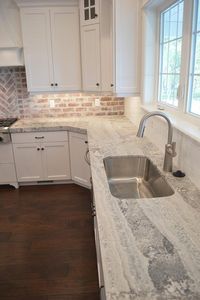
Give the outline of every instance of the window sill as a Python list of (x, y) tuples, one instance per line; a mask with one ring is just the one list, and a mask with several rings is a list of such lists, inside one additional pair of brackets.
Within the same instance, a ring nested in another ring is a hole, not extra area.
[(155, 105), (141, 105), (141, 108), (147, 112), (158, 111), (164, 112), (170, 119), (174, 128), (176, 129), (190, 138), (200, 143), (200, 125), (193, 124), (192, 122), (188, 121), (188, 119), (181, 116), (178, 113), (174, 112), (175, 113), (170, 112), (165, 109), (159, 110), (157, 106)]

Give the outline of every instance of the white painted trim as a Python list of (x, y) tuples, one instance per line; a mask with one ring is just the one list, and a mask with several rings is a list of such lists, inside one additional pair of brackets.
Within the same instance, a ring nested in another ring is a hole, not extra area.
[[(169, 116), (173, 126), (175, 128), (188, 137), (194, 140), (199, 143), (200, 143), (200, 128), (199, 124), (195, 123), (193, 119), (191, 121), (191, 117), (185, 114), (184, 118), (178, 111), (172, 110), (167, 110), (163, 109), (165, 110), (161, 110)], [(156, 105), (141, 105), (141, 108), (146, 111), (149, 112), (155, 111), (159, 111), (158, 106)]]
[(150, 0), (148, 1), (144, 4), (142, 8), (145, 9), (152, 9), (152, 8), (154, 9), (159, 7), (163, 9), (167, 8), (167, 6), (171, 6), (173, 3), (177, 1), (178, 0)]
[(17, 4), (20, 8), (25, 7), (47, 7), (52, 6), (50, 7), (59, 6), (79, 6), (79, 4), (78, 0), (41, 0), (43, 1), (37, 0), (15, 0)]

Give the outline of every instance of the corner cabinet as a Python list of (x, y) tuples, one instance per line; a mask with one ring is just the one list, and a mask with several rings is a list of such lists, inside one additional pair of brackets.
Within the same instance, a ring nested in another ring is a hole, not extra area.
[(79, 13), (78, 8), (74, 7), (30, 7), (26, 8), (21, 8), (21, 17), (22, 31), (24, 50), (28, 89), (31, 92), (39, 92), (50, 91), (54, 92), (63, 91), (74, 91), (81, 90), (81, 72), (80, 49)]
[[(126, 96), (139, 94), (140, 90), (139, 81), (140, 83), (140, 29), (140, 9), (141, 5), (140, 0), (80, 0), (80, 13), (81, 35), (82, 67), (83, 91), (95, 91), (112, 92)], [(94, 10), (92, 15), (91, 11), (92, 6)]]
[(70, 132), (69, 135), (70, 152), (71, 172), (72, 180), (77, 183), (89, 188), (91, 187), (90, 178), (91, 176), (90, 167), (86, 161), (86, 153), (88, 149), (88, 146), (87, 135), (83, 134), (76, 133)]
[(53, 181), (58, 181), (67, 180), (71, 179), (70, 166), (70, 162), (68, 140), (68, 132), (36, 132), (34, 133), (20, 133), (12, 134), (13, 148), (14, 152), (14, 156), (16, 169), (18, 182), (30, 182)]

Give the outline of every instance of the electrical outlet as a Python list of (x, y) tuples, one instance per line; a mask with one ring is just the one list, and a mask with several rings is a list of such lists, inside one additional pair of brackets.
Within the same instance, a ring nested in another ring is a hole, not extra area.
[(100, 99), (98, 98), (96, 98), (95, 101), (95, 106), (98, 107), (102, 104), (100, 104)]
[(50, 99), (49, 102), (49, 107), (51, 108), (55, 108), (55, 100), (54, 99)]

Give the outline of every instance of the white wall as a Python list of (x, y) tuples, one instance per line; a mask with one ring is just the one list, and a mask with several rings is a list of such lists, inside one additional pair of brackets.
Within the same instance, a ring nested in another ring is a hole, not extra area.
[[(175, 128), (174, 127), (174, 132), (173, 139), (177, 144), (177, 155), (174, 161), (174, 166), (178, 169), (180, 169), (185, 172), (194, 183), (200, 188), (200, 143), (199, 143)], [(145, 136), (147, 136), (153, 143), (157, 145), (160, 150), (164, 153), (164, 146), (167, 140), (167, 123), (160, 119), (155, 117), (150, 119), (149, 118), (145, 132)], [(141, 118), (146, 112), (140, 108), (140, 98), (125, 98), (125, 114), (134, 124), (134, 125), (138, 126)]]

